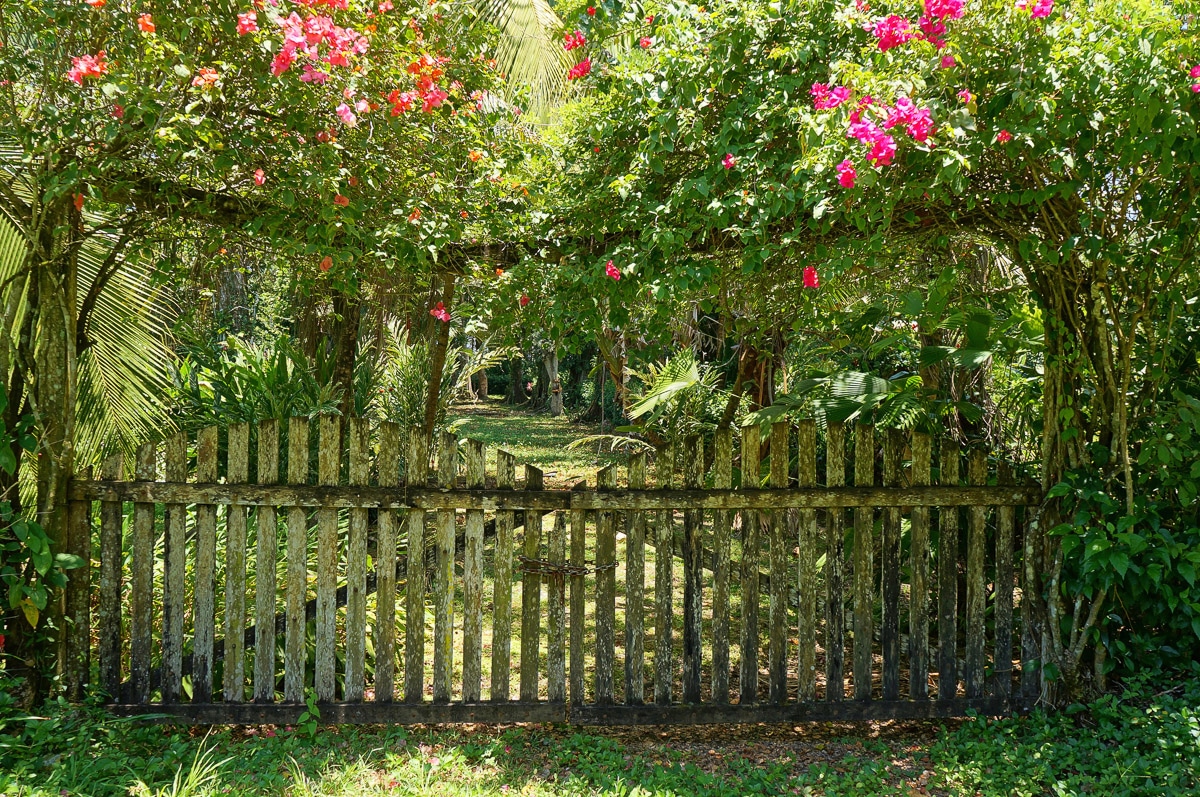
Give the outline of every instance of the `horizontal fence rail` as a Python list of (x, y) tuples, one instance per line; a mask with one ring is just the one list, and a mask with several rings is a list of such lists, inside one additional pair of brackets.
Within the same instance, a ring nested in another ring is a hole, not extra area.
[(326, 416), (215, 427), (141, 446), (131, 469), (118, 455), (106, 462), (98, 479), (84, 473), (70, 484), (70, 540), (92, 565), (69, 585), (68, 688), (77, 697), (91, 681), (110, 697), (111, 711), (205, 723), (293, 723), (314, 699), (325, 723), (532, 722), (612, 724), (892, 719), (1008, 713), (1031, 702), (1037, 664), (1020, 600), (1020, 552), (1037, 530), (1026, 523), (1027, 508), (1041, 502), (1041, 491), (1015, 482), (1011, 467), (986, 452), (916, 433), (804, 421), (741, 429), (738, 457), (728, 429), (600, 469), (592, 484), (546, 490), (543, 471), (478, 441), (442, 434), (433, 442), (393, 424)]

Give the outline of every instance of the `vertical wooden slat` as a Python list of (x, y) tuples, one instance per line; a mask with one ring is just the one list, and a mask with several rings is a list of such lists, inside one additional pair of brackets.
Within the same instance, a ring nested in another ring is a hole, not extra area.
[[(910, 696), (915, 700), (925, 700), (928, 696), (929, 635), (928, 609), (929, 605), (929, 507), (913, 507), (911, 516), (910, 549), (911, 586), (909, 620), (910, 662)], [(914, 432), (912, 436), (912, 483), (914, 487), (927, 487), (930, 483), (931, 457), (931, 441), (929, 435), (921, 432)]]
[[(817, 569), (817, 531), (815, 510), (806, 509), (799, 512), (799, 551), (798, 574), (799, 602), (799, 631), (798, 635), (799, 657), (798, 671), (799, 681), (799, 700), (812, 701), (816, 696), (816, 683)], [(798, 487), (811, 488), (816, 486), (816, 424), (813, 419), (800, 420), (797, 427)]]
[[(396, 637), (395, 630), (396, 567), (397, 555), (397, 518), (394, 510), (380, 510), (378, 516), (378, 534), (376, 560), (377, 591), (376, 596), (376, 624), (374, 640), (375, 656), (375, 702), (388, 703), (393, 701), (395, 693)], [(379, 429), (378, 480), (380, 487), (395, 487), (399, 480), (400, 442), (398, 425), (392, 422), (382, 422)]]
[[(99, 684), (111, 700), (117, 700), (121, 679), (120, 665), (122, 634), (121, 602), (122, 586), (122, 540), (123, 506), (121, 501), (103, 501), (101, 505), (100, 571), (98, 619), (99, 646), (98, 650)], [(120, 453), (106, 458), (102, 468), (102, 479), (110, 481), (121, 480), (124, 474), (124, 460)]]
[[(287, 557), (285, 623), (284, 701), (295, 704), (304, 700), (306, 668), (306, 626), (305, 609), (308, 576), (307, 545), (308, 536), (306, 511), (300, 507), (289, 507), (287, 514)], [(309, 421), (305, 418), (291, 417), (288, 428), (288, 480), (290, 484), (307, 484), (309, 471)]]
[[(739, 704), (757, 703), (759, 675), (759, 628), (758, 611), (760, 590), (759, 559), (761, 544), (758, 512), (754, 510), (741, 510), (742, 551), (741, 562), (740, 616), (741, 622)], [(758, 489), (760, 478), (760, 427), (756, 425), (742, 426), (741, 489)]]
[[(526, 571), (522, 573), (522, 609), (520, 671), (520, 700), (532, 702), (538, 699), (538, 668), (540, 652), (540, 631), (541, 613), (540, 609), (541, 579), (539, 573)], [(526, 559), (538, 560), (541, 545), (542, 517), (540, 511), (525, 511), (524, 516), (525, 524), (523, 546), (523, 554)], [(525, 465), (525, 490), (541, 490), (543, 486), (543, 471), (531, 465)]]
[[(690, 508), (684, 511), (684, 545), (683, 550), (684, 592), (683, 663), (682, 695), (684, 703), (699, 703), (701, 692), (703, 607), (703, 512), (699, 509)], [(704, 459), (703, 439), (694, 435), (687, 438), (682, 449), (683, 455), (684, 489), (698, 490), (701, 483)]]
[(1020, 681), (1021, 703), (1026, 706), (1032, 705), (1041, 688), (1041, 652), (1044, 648), (1044, 626), (1031, 607), (1031, 598), (1040, 587), (1042, 572), (1042, 554), (1043, 546), (1039, 522), (1031, 522), (1031, 508), (1022, 508), (1021, 521), (1021, 579), (1022, 595), (1020, 605), (1021, 635), (1021, 676)]
[[(646, 513), (634, 510), (627, 513), (626, 553), (625, 686), (625, 703), (632, 705), (644, 704), (644, 590)], [(646, 453), (637, 453), (630, 456), (628, 468), (628, 485), (631, 490), (641, 490), (646, 488)]]
[[(844, 666), (845, 635), (844, 558), (844, 531), (845, 511), (841, 508), (833, 508), (827, 512), (826, 557), (826, 628), (825, 641), (826, 663), (826, 699), (834, 702), (843, 700), (845, 693)], [(842, 422), (829, 422), (826, 428), (827, 451), (826, 458), (826, 486), (835, 488), (845, 484), (845, 432)]]
[[(512, 578), (512, 566), (514, 513), (510, 510), (499, 510), (495, 515), (496, 533), (494, 559), (494, 616), (492, 640), (491, 687), (491, 697), (493, 701), (506, 701), (510, 699), (511, 670)], [(497, 488), (502, 489), (513, 489), (515, 485), (515, 458), (507, 450), (497, 450)], [(572, 610), (572, 639), (574, 639), (574, 610)], [(574, 607), (575, 591), (573, 582), (572, 591), (572, 602)]]
[[(728, 704), (730, 697), (729, 619), (729, 588), (731, 511), (726, 510), (716, 510), (713, 517), (713, 549), (712, 658), (711, 688), (713, 701), (718, 704)], [(717, 430), (714, 440), (713, 484), (716, 489), (729, 489), (732, 485), (732, 431), (726, 428)]]
[[(244, 700), (245, 683), (244, 634), (246, 623), (246, 548), (248, 507), (233, 505), (227, 507), (224, 649), (223, 666), (223, 697), (226, 702), (240, 702)], [(227, 482), (231, 484), (245, 484), (249, 479), (249, 426), (246, 422), (229, 426), (227, 456)]]
[[(1012, 689), (1013, 613), (1014, 580), (1013, 563), (1013, 541), (1015, 508), (1011, 506), (998, 507), (996, 542), (996, 566), (994, 610), (995, 643), (993, 667), (995, 675), (994, 695), (1005, 698), (1011, 697)], [(998, 467), (998, 482), (1002, 485), (1013, 484), (1012, 467), (1008, 462), (1002, 462)]]
[[(566, 640), (565, 573), (559, 570), (549, 574), (547, 581), (548, 625), (547, 675), (548, 685), (548, 700), (552, 703), (564, 703), (567, 697), (566, 676)], [(549, 534), (547, 560), (555, 565), (565, 564), (567, 555), (566, 544), (566, 513), (557, 512)]]
[[(585, 565), (586, 525), (587, 514), (585, 510), (571, 510), (570, 549), (570, 562), (573, 568), (579, 568), (571, 577), (570, 616), (569, 689), (571, 705), (580, 705), (584, 702), (585, 638), (585, 582), (582, 570)], [(581, 481), (573, 486), (574, 490), (586, 489), (586, 481)]]
[[(338, 553), (338, 539), (337, 534), (338, 512), (336, 508), (325, 507), (318, 510), (316, 625), (315, 690), (319, 701), (329, 702), (334, 700), (336, 687), (336, 592)], [(318, 455), (318, 484), (335, 486), (339, 481), (341, 445), (340, 438), (341, 426), (339, 416), (322, 416), (320, 420), (320, 433)]]
[[(672, 697), (673, 666), (672, 662), (673, 562), (674, 557), (673, 538), (673, 513), (669, 509), (657, 512), (655, 527), (655, 638), (654, 677), (655, 702), (659, 705), (670, 705)], [(671, 447), (666, 447), (658, 451), (656, 462), (656, 481), (659, 488), (670, 489), (673, 485), (674, 458)]]
[[(193, 703), (207, 703), (213, 700), (213, 660), (215, 628), (215, 591), (216, 505), (199, 505), (196, 510), (197, 538), (196, 542), (194, 631), (193, 648)], [(198, 483), (216, 483), (218, 468), (218, 428), (211, 426), (200, 430), (197, 437), (197, 458), (196, 479)]]
[[(483, 573), (484, 512), (480, 509), (467, 510), (465, 519), (463, 639), (463, 701), (476, 702), (481, 697), (482, 679)], [(468, 440), (465, 456), (466, 487), (479, 489), (485, 486), (485, 446), (480, 440)]]
[[(456, 510), (452, 509), (439, 509), (436, 514), (434, 597), (435, 622), (434, 627), (434, 647), (433, 702), (447, 702), (451, 699), (454, 644), (454, 624), (453, 613), (455, 589), (454, 574)], [(444, 489), (456, 486), (458, 463), (458, 439), (452, 432), (444, 432), (441, 436), (438, 458), (438, 485)]]
[[(964, 683), (967, 698), (983, 697), (984, 689), (985, 645), (985, 610), (986, 588), (985, 578), (986, 518), (986, 507), (973, 505), (969, 510), (967, 565), (966, 626), (967, 632)], [(974, 486), (987, 485), (987, 453), (977, 448), (969, 456), (968, 475), (969, 483)]]
[[(900, 507), (890, 505), (883, 513), (881, 557), (882, 583), (882, 596), (881, 635), (883, 660), (882, 691), (884, 700), (897, 700), (900, 693), (899, 675), (900, 665), (900, 627), (901, 599), (900, 590), (901, 524)], [(883, 444), (883, 485), (896, 488), (899, 482), (903, 441), (899, 430), (889, 429), (886, 433)]]
[[(855, 699), (867, 700), (871, 699), (872, 681), (873, 617), (873, 510), (868, 507), (859, 507), (854, 510), (853, 562), (854, 572), (854, 675), (853, 673)], [(855, 433), (855, 486), (872, 486), (874, 481), (874, 431), (871, 425), (858, 424)]]
[[(957, 696), (957, 607), (958, 583), (957, 578), (959, 541), (958, 507), (940, 507), (939, 512), (938, 588), (938, 700), (950, 700)], [(958, 445), (948, 440), (943, 440), (940, 447), (939, 466), (940, 470), (939, 485), (944, 486), (959, 486), (961, 452)]]
[[(81, 560), (81, 566), (68, 574), (69, 578), (65, 591), (65, 618), (68, 624), (66, 628), (64, 674), (67, 697), (71, 702), (81, 702), (85, 695), (85, 685), (89, 682), (90, 664), (91, 622), (90, 616), (92, 551), (91, 518), (92, 504), (90, 500), (72, 500), (68, 505), (66, 551)], [(84, 482), (92, 481), (92, 469), (88, 467), (76, 475)]]
[[(154, 593), (153, 589), (155, 524), (155, 505), (151, 503), (136, 503), (134, 507), (134, 534), (132, 555), (130, 677), (131, 703), (144, 704), (149, 701)], [(152, 443), (144, 443), (137, 449), (136, 478), (142, 481), (156, 480), (156, 446)]]
[[(601, 510), (597, 514), (597, 531), (595, 560), (596, 566), (596, 644), (594, 665), (595, 675), (594, 695), (596, 704), (607, 705), (614, 702), (615, 622), (615, 573), (616, 558), (615, 519), (612, 511)], [(602, 491), (615, 489), (617, 484), (617, 467), (614, 463), (597, 472), (597, 488)]]
[[(425, 511), (411, 508), (406, 515), (407, 556), (406, 573), (406, 618), (405, 639), (404, 700), (410, 704), (424, 701), (426, 560), (425, 553)], [(409, 429), (406, 456), (406, 483), (408, 487), (423, 489), (427, 486), (429, 459), (427, 441), (421, 428)]]
[[(179, 701), (182, 687), (182, 652), (183, 644), (186, 555), (185, 529), (186, 523), (186, 505), (172, 504), (165, 507), (164, 522), (166, 527), (163, 584), (163, 636), (161, 678), (162, 698), (165, 704)], [(183, 484), (187, 479), (187, 439), (181, 432), (165, 440), (166, 481)]]
[[(346, 560), (346, 639), (344, 697), (347, 702), (362, 702), (365, 690), (366, 594), (366, 573), (368, 509), (352, 508), (349, 512), (349, 521)], [(350, 485), (367, 485), (369, 481), (370, 463), (370, 433), (369, 422), (360, 418), (350, 418), (349, 423), (349, 458), (348, 479)]]
[[(787, 561), (788, 557), (787, 510), (777, 510), (771, 513), (769, 533), (770, 579), (768, 663), (769, 679), (769, 702), (776, 704), (785, 702), (787, 695), (787, 603), (789, 582)], [(789, 456), (788, 441), (790, 426), (786, 421), (772, 424), (770, 435), (770, 488), (783, 489), (788, 488), (788, 474)]]
[[(275, 693), (275, 616), (277, 583), (276, 560), (278, 553), (277, 510), (272, 506), (260, 506), (257, 511), (258, 524), (255, 571), (255, 644), (253, 699), (257, 702), (273, 702)], [(274, 419), (260, 421), (258, 433), (258, 449), (257, 476), (259, 484), (276, 484), (279, 478), (279, 422)]]

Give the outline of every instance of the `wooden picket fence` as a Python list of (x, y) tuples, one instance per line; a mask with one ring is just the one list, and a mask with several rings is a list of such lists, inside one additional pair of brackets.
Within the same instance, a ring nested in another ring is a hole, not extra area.
[(630, 455), (621, 488), (616, 464), (597, 471), (595, 487), (544, 490), (542, 470), (527, 464), (520, 482), (514, 457), (499, 449), (489, 476), (484, 443), (442, 434), (434, 453), (419, 432), (403, 435), (397, 425), (328, 416), (200, 430), (194, 443), (182, 434), (139, 448), (131, 481), (119, 456), (107, 462), (99, 479), (80, 478), (71, 483), (71, 539), (88, 541), (99, 584), (72, 579), (65, 673), (72, 695), (93, 677), (121, 714), (155, 714), (198, 723), (293, 723), (314, 695), (324, 722), (407, 723), (448, 722), (698, 723), (900, 718), (1008, 713), (1026, 703), (1037, 683), (1029, 628), (1014, 629), (1014, 599), (1026, 509), (1042, 500), (1038, 489), (1013, 483), (1011, 469), (999, 462), (989, 484), (989, 455), (980, 449), (965, 453), (955, 442), (934, 443), (928, 435), (829, 424), (825, 430), (824, 480), (818, 480), (818, 427), (813, 420), (743, 428), (736, 471), (731, 431), (717, 432), (707, 448), (696, 436), (655, 455), (652, 485), (647, 454)]

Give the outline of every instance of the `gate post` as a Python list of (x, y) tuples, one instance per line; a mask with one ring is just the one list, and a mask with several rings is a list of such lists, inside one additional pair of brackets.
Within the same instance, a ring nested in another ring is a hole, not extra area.
[[(81, 702), (90, 669), (90, 585), (91, 547), (90, 500), (70, 500), (68, 504), (66, 552), (80, 558), (82, 564), (69, 572), (65, 593), (65, 643), (63, 669), (67, 698), (73, 702)], [(92, 481), (92, 471), (89, 466), (80, 476), (82, 481)]]

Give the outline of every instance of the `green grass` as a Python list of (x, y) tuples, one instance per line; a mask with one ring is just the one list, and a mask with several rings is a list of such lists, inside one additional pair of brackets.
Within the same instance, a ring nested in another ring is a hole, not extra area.
[(1164, 694), (1147, 687), (1060, 714), (1000, 720), (969, 720), (942, 727), (931, 723), (731, 727), (616, 730), (581, 733), (565, 727), (462, 726), (442, 728), (322, 728), (314, 736), (274, 727), (202, 730), (142, 725), (105, 718), (101, 709), (52, 706), (38, 717), (26, 717), (0, 703), (0, 795), (30, 797), (143, 793), (137, 783), (144, 782), (153, 793), (166, 794), (181, 766), (185, 772), (200, 748), (212, 747), (215, 760), (227, 759), (203, 795), (448, 795), (818, 795), (1183, 795), (1200, 793), (1196, 775), (1200, 770), (1200, 683), (1188, 682)]

